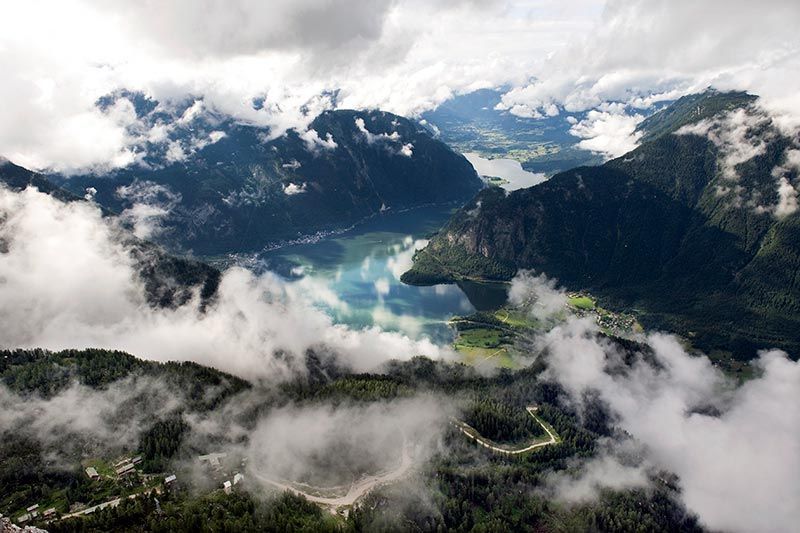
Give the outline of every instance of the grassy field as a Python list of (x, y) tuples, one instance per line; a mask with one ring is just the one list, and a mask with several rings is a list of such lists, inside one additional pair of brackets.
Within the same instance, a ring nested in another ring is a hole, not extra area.
[[(531, 337), (544, 326), (524, 307), (504, 307), (492, 312), (478, 312), (466, 317), (454, 317), (450, 323), (458, 332), (453, 347), (463, 358), (464, 363), (472, 365), (490, 362), (495, 366), (515, 368), (515, 341), (519, 336)], [(568, 298), (568, 307), (553, 317), (556, 321), (565, 320), (571, 315), (586, 316), (594, 318), (601, 330), (607, 335), (626, 338), (642, 331), (642, 327), (633, 315), (612, 312), (597, 306), (596, 301), (591, 295), (583, 293), (573, 293)]]
[(473, 365), (486, 364), (507, 368), (514, 368), (514, 362), (510, 351), (512, 338), (508, 333), (498, 329), (489, 327), (471, 327), (467, 329), (459, 330), (459, 334), (453, 345), (454, 349), (461, 355), (465, 364)]
[(590, 311), (595, 309), (595, 301), (591, 297), (582, 295), (576, 296), (570, 296), (568, 299), (568, 303), (572, 306), (578, 309)]
[(94, 467), (100, 476), (111, 477), (116, 477), (115, 471), (111, 462), (102, 459), (96, 458), (97, 459), (92, 459), (85, 462), (84, 468), (89, 467)]
[(503, 347), (496, 349), (473, 347), (456, 345), (455, 348), (462, 358), (463, 363), (471, 366), (475, 366), (487, 364), (494, 367), (513, 369), (518, 367), (510, 351), (509, 347)]
[(502, 308), (493, 312), (481, 312), (465, 317), (455, 317), (450, 323), (458, 332), (453, 348), (463, 357), (463, 362), (470, 365), (487, 364), (507, 368), (516, 368), (514, 353), (514, 340), (517, 335), (535, 329), (539, 323), (523, 309)]
[(539, 325), (538, 321), (526, 311), (521, 309), (516, 309), (502, 308), (494, 312), (494, 317), (505, 325), (514, 328), (536, 329)]

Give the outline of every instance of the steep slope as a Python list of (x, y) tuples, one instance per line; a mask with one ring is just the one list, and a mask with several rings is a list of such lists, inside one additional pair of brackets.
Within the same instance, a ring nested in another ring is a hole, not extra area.
[[(266, 246), (320, 232), (340, 229), (387, 210), (400, 210), (431, 204), (467, 201), (483, 184), (467, 160), (433, 137), (424, 128), (404, 118), (387, 113), (338, 110), (321, 114), (311, 124), (308, 132), (299, 135), (295, 130), (269, 141), (267, 129), (228, 122), (217, 123), (214, 140), (173, 161), (165, 160), (163, 166), (136, 166), (107, 175), (64, 178), (60, 184), (81, 195), (89, 186), (97, 190), (95, 200), (120, 213), (137, 205), (146, 205), (163, 213), (153, 238), (173, 249), (209, 254), (259, 250)], [(127, 212), (135, 219), (135, 209)]]
[[(581, 167), (558, 175), (541, 185), (506, 195), (496, 189), (486, 190), (454, 216), (426, 248), (416, 255), (414, 267), (403, 276), (404, 282), (425, 284), (468, 278), (510, 279), (518, 269), (535, 269), (557, 278), (568, 287), (592, 289), (620, 307), (636, 308), (647, 326), (665, 328), (692, 336), (701, 348), (724, 348), (752, 358), (757, 347), (780, 346), (800, 355), (800, 292), (797, 245), (800, 235), (797, 213), (782, 212), (776, 204), (776, 184), (797, 182), (797, 170), (786, 167), (791, 141), (781, 136), (762, 115), (749, 107), (753, 97), (740, 94), (709, 93), (678, 103), (646, 124), (651, 139), (632, 152), (598, 167)], [(750, 146), (754, 156), (743, 161), (731, 157), (731, 143), (721, 142), (737, 131), (736, 142)], [(729, 121), (746, 124), (743, 128), (725, 131)], [(672, 134), (688, 124), (696, 129)], [(687, 118), (686, 110), (701, 110)], [(711, 128), (711, 134), (698, 134)]]
[(30, 186), (34, 187), (43, 192), (51, 195), (63, 201), (72, 201), (80, 198), (53, 183), (43, 175), (29, 170), (0, 157), (0, 184), (13, 191), (20, 191)]
[[(218, 270), (204, 263), (171, 255), (152, 243), (135, 237), (123, 228), (117, 228), (120, 240), (125, 246), (134, 262), (135, 268), (144, 286), (146, 298), (151, 305), (159, 307), (173, 307), (182, 305), (190, 300), (196, 291), (200, 293), (201, 308), (214, 297), (222, 275)], [(85, 200), (55, 185), (42, 175), (6, 161), (0, 161), (0, 185), (12, 191), (19, 192), (29, 187), (33, 187), (61, 201), (68, 202)], [(0, 262), (5, 251), (5, 244), (0, 239)], [(109, 211), (104, 209), (104, 216), (116, 217)], [(0, 217), (0, 228), (4, 222)], [(70, 258), (59, 258), (66, 261)]]

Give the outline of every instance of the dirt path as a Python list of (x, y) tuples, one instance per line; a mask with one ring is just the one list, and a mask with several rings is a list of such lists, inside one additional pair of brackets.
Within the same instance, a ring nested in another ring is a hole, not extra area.
[[(124, 497), (118, 497), (116, 498), (79, 511), (63, 515), (60, 520), (62, 520), (83, 515), (87, 515), (99, 510), (116, 507), (123, 501)], [(126, 497), (128, 499), (132, 499), (151, 493), (147, 490), (145, 491), (132, 494)]]
[(530, 406), (525, 409), (542, 427), (548, 435), (549, 439), (545, 441), (536, 441), (529, 445), (521, 448), (506, 448), (500, 447), (491, 441), (481, 436), (479, 432), (464, 422), (457, 420), (453, 422), (459, 429), (462, 433), (482, 446), (496, 452), (508, 455), (515, 455), (525, 453), (541, 447), (556, 444), (559, 440), (558, 436), (535, 414), (539, 408), (535, 406)]
[(485, 363), (496, 357), (501, 353), (507, 349), (503, 347), (502, 347), (491, 354), (481, 359), (473, 365), (476, 368)]
[(382, 474), (364, 477), (352, 483), (345, 495), (338, 497), (324, 497), (311, 494), (292, 485), (284, 482), (272, 479), (260, 474), (254, 474), (257, 478), (279, 489), (288, 491), (301, 496), (314, 503), (330, 508), (333, 513), (341, 508), (350, 506), (377, 487), (384, 484), (396, 481), (405, 476), (412, 466), (412, 461), (406, 446), (404, 446), (400, 465), (394, 469)]

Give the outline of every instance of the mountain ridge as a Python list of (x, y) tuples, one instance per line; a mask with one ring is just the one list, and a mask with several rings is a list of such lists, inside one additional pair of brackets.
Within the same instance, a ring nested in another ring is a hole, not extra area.
[[(676, 103), (666, 118), (655, 115), (648, 125), (651, 137), (638, 148), (599, 167), (581, 167), (556, 175), (545, 183), (506, 195), (497, 189), (483, 191), (453, 217), (425, 249), (417, 253), (413, 268), (403, 275), (403, 281), (414, 284), (452, 282), (462, 278), (508, 280), (520, 269), (532, 269), (549, 274), (571, 288), (592, 290), (614, 305), (638, 311), (647, 327), (684, 332), (702, 349), (728, 349), (743, 357), (754, 357), (756, 349), (777, 346), (791, 351), (796, 358), (800, 347), (800, 288), (796, 247), (800, 230), (796, 213), (780, 219), (761, 204), (774, 195), (773, 169), (781, 167), (792, 143), (758, 118), (748, 130), (752, 143), (764, 142), (759, 153), (735, 166), (736, 181), (726, 178), (724, 151), (703, 134), (673, 134), (688, 124), (708, 125), (710, 118), (722, 120), (729, 112), (752, 112), (752, 95), (713, 92)], [(687, 122), (686, 108), (709, 110), (692, 116), (695, 122)], [(796, 179), (796, 171), (788, 171), (788, 181)]]
[(142, 202), (166, 212), (158, 220), (159, 232), (151, 238), (175, 251), (211, 255), (260, 250), (276, 243), (293, 240), (322, 231), (342, 229), (388, 210), (400, 210), (427, 205), (466, 201), (484, 185), (466, 158), (432, 137), (425, 128), (403, 117), (380, 111), (339, 110), (324, 112), (313, 120), (305, 132), (291, 130), (271, 141), (265, 128), (236, 124), (218, 124), (217, 141), (204, 145), (184, 159), (159, 168), (130, 167), (102, 175), (88, 175), (57, 178), (58, 184), (78, 195), (90, 187), (96, 190), (95, 201), (121, 214)]

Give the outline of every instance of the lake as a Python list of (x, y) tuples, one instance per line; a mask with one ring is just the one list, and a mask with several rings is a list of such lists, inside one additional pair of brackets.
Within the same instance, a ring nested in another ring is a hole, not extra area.
[(536, 185), (546, 180), (545, 174), (541, 173), (534, 173), (524, 170), (517, 160), (500, 158), (494, 159), (487, 159), (482, 157), (476, 153), (464, 153), (464, 155), (477, 171), (479, 175), (487, 177), (498, 177), (508, 182), (500, 185), (500, 186), (507, 190), (511, 191)]
[(469, 314), (478, 309), (495, 309), (505, 302), (508, 293), (505, 285), (469, 283), (426, 287), (409, 286), (400, 282), (400, 277), (411, 265), (414, 251), (424, 246), (427, 238), (442, 226), (454, 211), (454, 207), (427, 207), (404, 212), (383, 214), (342, 234), (331, 236), (318, 242), (292, 245), (260, 254), (257, 259), (262, 268), (270, 269), (289, 279), (337, 322), (356, 327), (379, 326), (390, 331), (398, 331), (417, 339), (427, 337), (438, 343), (452, 342), (453, 333), (447, 322), (452, 316)]

